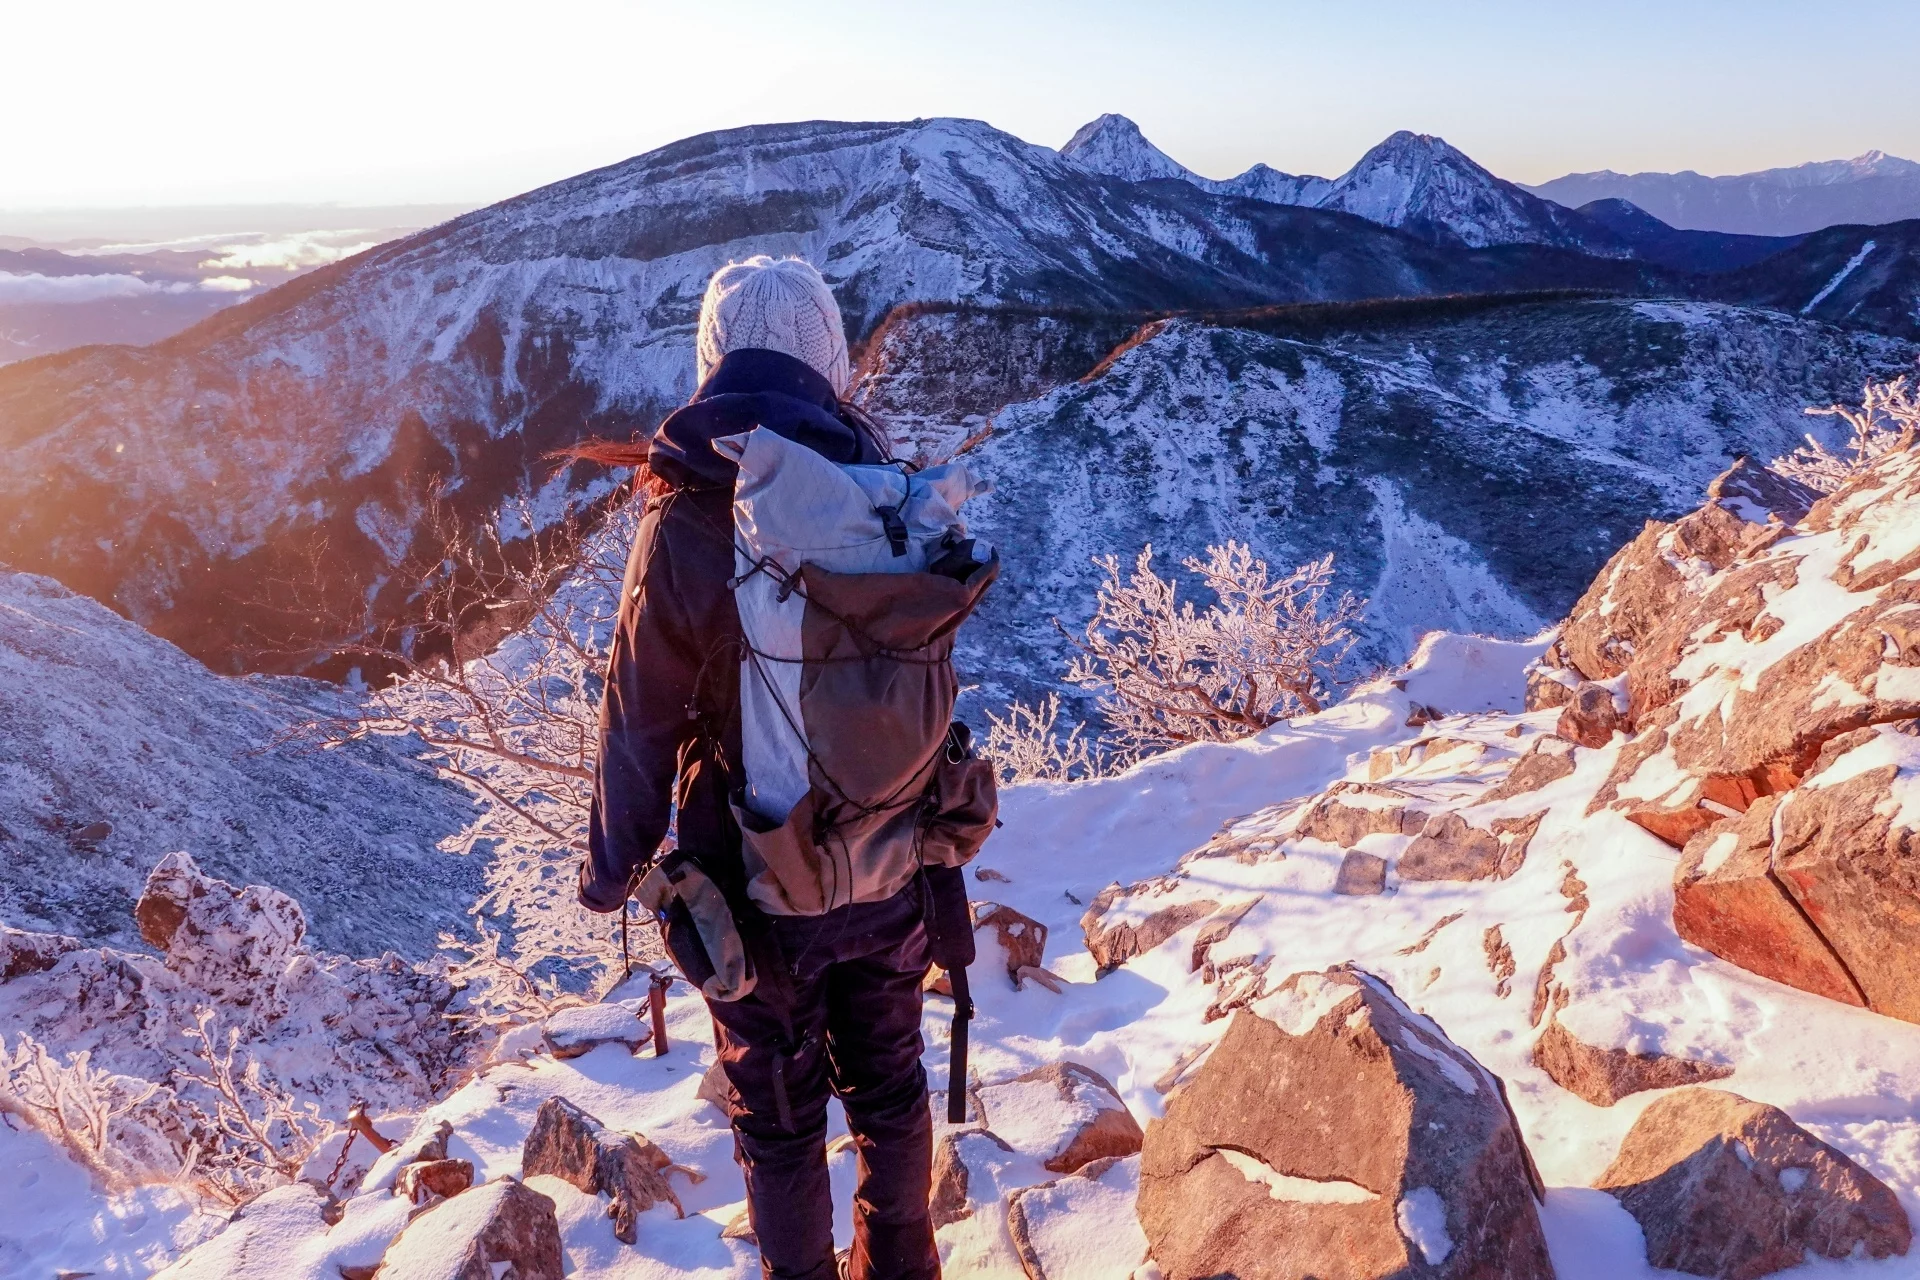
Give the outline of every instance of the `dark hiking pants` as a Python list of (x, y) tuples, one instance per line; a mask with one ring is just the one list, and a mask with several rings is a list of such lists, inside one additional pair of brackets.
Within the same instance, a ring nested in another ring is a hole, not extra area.
[[(761, 1248), (763, 1275), (781, 1280), (834, 1280), (832, 1211), (825, 1144), (829, 1093), (840, 1098), (859, 1154), (850, 1275), (856, 1280), (933, 1280), (940, 1275), (928, 1207), (931, 1173), (932, 1125), (922, 1053), (920, 984), (929, 962), (918, 893), (911, 888), (887, 901), (839, 908), (820, 917), (776, 917), (774, 929), (792, 976), (794, 1045), (778, 1015), (757, 993), (732, 1003), (710, 1002), (720, 1061), (731, 1088), (736, 1157), (745, 1174), (750, 1220)], [(782, 1091), (790, 1124), (782, 1123)]]

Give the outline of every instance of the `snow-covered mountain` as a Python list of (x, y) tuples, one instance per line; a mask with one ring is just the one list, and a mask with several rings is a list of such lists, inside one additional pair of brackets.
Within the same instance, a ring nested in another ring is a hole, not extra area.
[(1060, 155), (1089, 171), (1135, 181), (1180, 180), (1217, 194), (1241, 196), (1280, 204), (1315, 206), (1332, 184), (1325, 178), (1286, 174), (1260, 163), (1233, 178), (1222, 180), (1206, 179), (1177, 162), (1146, 139), (1136, 123), (1122, 115), (1107, 113), (1081, 127), (1061, 150)]
[(320, 682), (282, 677), (226, 678), (102, 606), (43, 577), (0, 571), (0, 832), (0, 920), (15, 927), (54, 930), (97, 942), (130, 942), (133, 903), (154, 864), (165, 854), (185, 849), (219, 877), (277, 887), (305, 902), (316, 938), (329, 948), (369, 956), (391, 949), (417, 958), (433, 953), (439, 930), (463, 930), (482, 879), (477, 859), (440, 853), (435, 846), (473, 820), (473, 802), (396, 738), (371, 738), (323, 752), (287, 738), (302, 723), (353, 713), (351, 696)]
[(512, 495), (528, 493), (535, 527), (609, 491), (607, 476), (547, 462), (549, 452), (591, 433), (623, 437), (645, 428), (692, 388), (691, 330), (706, 279), (723, 262), (757, 252), (805, 254), (828, 274), (856, 337), (900, 302), (961, 300), (1124, 311), (1566, 286), (1644, 291), (1666, 283), (1659, 270), (1575, 255), (1446, 249), (1338, 213), (1225, 197), (1179, 183), (1134, 183), (1104, 176), (973, 120), (765, 125), (696, 137), (494, 206), (312, 273), (153, 347), (80, 350), (0, 369), (0, 562), (50, 575), (117, 608), (220, 669), (299, 669), (334, 644), (403, 622), (421, 576), (442, 560), (440, 506), (458, 527), (493, 522), (512, 536), (526, 531)]
[(1875, 225), (1920, 217), (1920, 164), (1872, 150), (1850, 160), (1817, 162), (1738, 175), (1708, 176), (1696, 172), (1623, 174), (1608, 170), (1570, 174), (1526, 189), (1536, 194), (1572, 207), (1605, 198), (1624, 198), (1673, 227), (1776, 236), (1802, 234), (1841, 224)]
[(1606, 256), (1626, 256), (1630, 250), (1620, 240), (1567, 208), (1499, 179), (1440, 138), (1400, 130), (1376, 146), (1339, 179), (1287, 175), (1261, 164), (1228, 181), (1206, 179), (1185, 168), (1147, 140), (1132, 120), (1109, 113), (1081, 128), (1061, 151), (1061, 155), (1090, 171), (1140, 181), (1175, 179), (1218, 193), (1345, 212), (1440, 243), (1480, 248), (1506, 244), (1545, 244)]
[[(967, 457), (998, 486), (969, 507), (969, 522), (1001, 547), (1006, 570), (960, 647), (979, 706), (1028, 697), (1057, 683), (1071, 651), (1051, 620), (1075, 629), (1089, 614), (1098, 573), (1088, 558), (1110, 552), (1126, 560), (1150, 542), (1164, 570), (1226, 538), (1243, 541), (1280, 568), (1336, 553), (1340, 586), (1371, 599), (1356, 669), (1403, 662), (1425, 630), (1442, 628), (1515, 638), (1532, 634), (1565, 611), (1603, 562), (1649, 518), (1677, 514), (1735, 454), (1771, 459), (1830, 421), (1803, 416), (1805, 405), (1857, 400), (1862, 381), (1911, 368), (1913, 344), (1716, 304), (1582, 300), (1511, 305), (1407, 303), (1386, 307), (1327, 308), (1155, 323), (1088, 375), (1060, 320), (936, 313), (887, 334), (887, 359), (876, 354), (869, 404), (883, 412), (917, 360), (926, 360), (934, 382), (975, 395), (946, 406), (959, 420), (948, 436), (916, 439), (920, 453), (938, 455), (971, 440)], [(1057, 390), (997, 410), (992, 403), (1024, 356), (1052, 364)]]

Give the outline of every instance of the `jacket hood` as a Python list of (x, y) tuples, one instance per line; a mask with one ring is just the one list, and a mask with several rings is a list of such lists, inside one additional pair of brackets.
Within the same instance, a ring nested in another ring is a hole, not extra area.
[(810, 448), (837, 463), (877, 463), (885, 460), (870, 435), (845, 417), (828, 380), (805, 363), (781, 352), (748, 348), (725, 354), (696, 392), (692, 402), (665, 418), (650, 441), (649, 464), (654, 474), (676, 487), (734, 484), (735, 464), (712, 449), (712, 441), (760, 426)]

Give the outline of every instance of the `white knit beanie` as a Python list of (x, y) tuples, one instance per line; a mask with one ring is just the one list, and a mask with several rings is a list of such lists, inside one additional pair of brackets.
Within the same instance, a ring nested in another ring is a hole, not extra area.
[(759, 254), (744, 261), (730, 263), (714, 274), (703, 297), (697, 339), (697, 379), (703, 383), (725, 353), (744, 348), (773, 349), (801, 360), (827, 379), (837, 396), (845, 393), (850, 377), (848, 352), (840, 311), (829, 287), (814, 266), (799, 258), (776, 259)]

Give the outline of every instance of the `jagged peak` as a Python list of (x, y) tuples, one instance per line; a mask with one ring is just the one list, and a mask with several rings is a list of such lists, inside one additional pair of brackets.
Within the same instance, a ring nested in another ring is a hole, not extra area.
[(1087, 170), (1135, 181), (1169, 178), (1192, 181), (1196, 176), (1149, 141), (1134, 121), (1118, 113), (1105, 113), (1080, 128), (1059, 151), (1061, 156)]

